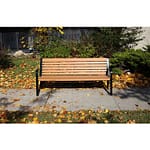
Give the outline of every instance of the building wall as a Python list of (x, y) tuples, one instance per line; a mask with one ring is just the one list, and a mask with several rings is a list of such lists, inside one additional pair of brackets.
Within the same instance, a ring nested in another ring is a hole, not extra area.
[(144, 39), (140, 41), (139, 41), (137, 46), (135, 46), (135, 49), (142, 49), (142, 48), (146, 46), (144, 45), (150, 45), (150, 27), (142, 27), (143, 33), (141, 33), (141, 37), (144, 37)]
[(8, 32), (2, 34), (2, 41), (3, 43), (2, 47), (8, 49), (18, 49), (18, 40), (17, 33), (15, 32), (9, 32), (7, 33)]
[(91, 32), (91, 29), (89, 28), (73, 27), (64, 27), (63, 32), (64, 30), (64, 35), (60, 35), (57, 31), (55, 34), (57, 36), (59, 36), (66, 40), (70, 41), (73, 40), (80, 41), (80, 40), (82, 36), (83, 35), (88, 36), (89, 32)]
[[(17, 50), (23, 47), (20, 46), (22, 46), (20, 42), (20, 37), (22, 37), (22, 35), (25, 36), (25, 40), (28, 41), (28, 33), (31, 28), (27, 27), (0, 27), (0, 49), (6, 49)], [(25, 44), (28, 45), (28, 44), (29, 43)]]

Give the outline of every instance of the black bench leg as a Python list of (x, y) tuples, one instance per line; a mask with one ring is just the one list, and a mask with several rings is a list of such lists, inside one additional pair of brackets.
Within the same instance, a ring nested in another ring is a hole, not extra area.
[(107, 81), (107, 86), (106, 84), (108, 90), (109, 88), (109, 81)]
[(110, 94), (111, 96), (113, 94), (112, 87), (113, 89), (112, 84), (112, 72), (110, 75)]
[(39, 96), (39, 86), (38, 83), (39, 85), (38, 81), (39, 83), (38, 78), (38, 70), (36, 70), (36, 96)]

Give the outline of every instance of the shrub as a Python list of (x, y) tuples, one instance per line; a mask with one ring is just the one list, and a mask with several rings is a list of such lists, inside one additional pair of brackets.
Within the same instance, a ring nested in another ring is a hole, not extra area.
[(94, 56), (96, 51), (94, 47), (92, 46), (94, 45), (89, 44), (85, 44), (81, 42), (82, 43), (78, 43), (77, 52), (78, 50), (78, 57), (82, 57), (80, 58), (84, 57), (83, 58), (93, 57)]
[(97, 49), (97, 54), (98, 56), (111, 57), (114, 52), (120, 51), (124, 51), (125, 49), (129, 49), (136, 45), (138, 41), (142, 40), (142, 37), (138, 35), (140, 35), (142, 31), (140, 27), (102, 27), (98, 28), (94, 28), (93, 31), (94, 31), (92, 35), (91, 35), (93, 42), (94, 45)]
[(41, 51), (41, 56), (47, 58), (65, 58), (70, 56), (70, 50), (63, 47), (59, 47), (54, 49), (49, 48), (51, 47), (46, 47), (44, 51), (42, 53)]
[(112, 72), (115, 74), (120, 75), (123, 73), (121, 69), (119, 68), (112, 68)]
[(146, 76), (150, 76), (150, 53), (145, 51), (140, 50), (136, 50), (132, 49), (131, 50), (127, 50), (124, 52), (120, 52), (114, 53), (111, 59), (110, 60), (112, 69), (113, 68), (119, 68), (124, 70), (125, 69), (129, 69), (131, 72), (136, 73), (134, 72), (141, 73)]
[(88, 43), (89, 44), (81, 42), (66, 41), (58, 38), (56, 39), (55, 39), (49, 42), (50, 43), (45, 46), (42, 46), (42, 44), (39, 48), (41, 57), (51, 57), (49, 58), (53, 57), (57, 58), (58, 57), (62, 58), (71, 57), (93, 57), (95, 53), (95, 49), (92, 45)]
[(11, 66), (12, 66), (11, 58), (10, 57), (7, 53), (7, 50), (0, 50), (0, 68), (5, 69)]

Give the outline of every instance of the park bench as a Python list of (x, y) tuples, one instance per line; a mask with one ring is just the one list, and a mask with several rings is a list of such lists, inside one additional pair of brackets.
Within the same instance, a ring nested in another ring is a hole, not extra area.
[(107, 58), (41, 58), (40, 61), (40, 70), (37, 69), (36, 72), (36, 95), (39, 96), (40, 88), (40, 83), (43, 81), (48, 81), (52, 82), (63, 81), (63, 82), (70, 81), (107, 81), (107, 86), (106, 86), (108, 90), (110, 95), (112, 95), (112, 73), (110, 72), (109, 63), (109, 59)]

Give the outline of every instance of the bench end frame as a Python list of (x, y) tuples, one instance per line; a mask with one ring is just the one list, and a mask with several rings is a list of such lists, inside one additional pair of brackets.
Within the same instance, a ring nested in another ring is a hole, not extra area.
[(107, 58), (107, 70), (106, 75), (110, 77), (110, 79), (111, 80), (107, 81), (107, 87), (108, 89), (110, 85), (110, 89), (109, 92), (110, 90), (110, 95), (113, 95), (113, 91), (112, 80), (112, 71), (110, 65), (109, 58)]
[(110, 72), (110, 95), (113, 95), (113, 91), (112, 80), (112, 72)]
[(36, 69), (36, 96), (39, 96), (40, 90), (39, 77), (39, 75), (42, 76), (42, 58), (40, 58), (40, 70), (38, 69)]
[(36, 73), (36, 96), (39, 96), (39, 86), (38, 73), (39, 70), (37, 68)]

